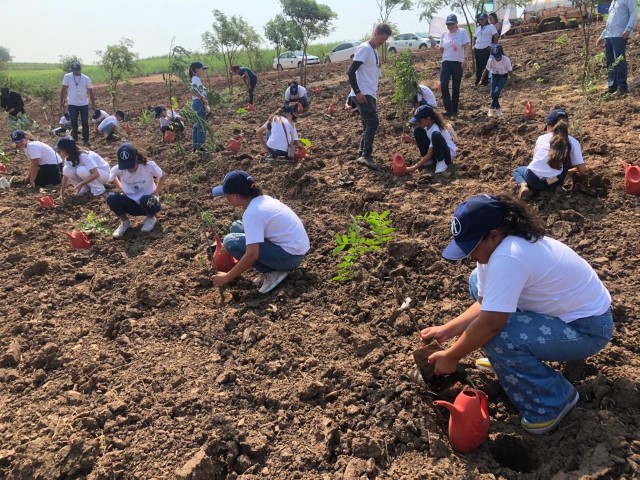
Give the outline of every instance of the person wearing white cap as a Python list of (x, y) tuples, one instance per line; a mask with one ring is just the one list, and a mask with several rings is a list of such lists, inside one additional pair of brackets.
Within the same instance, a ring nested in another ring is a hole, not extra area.
[(300, 219), (288, 206), (276, 199), (264, 194), (247, 171), (235, 170), (225, 174), (223, 184), (212, 188), (213, 197), (224, 196), (230, 205), (245, 209), (241, 221), (236, 221), (231, 225), (230, 233), (223, 238), (224, 249), (239, 261), (228, 273), (220, 272), (213, 277), (214, 286), (222, 286), (233, 280), (253, 266), (260, 274), (256, 283), (261, 285), (259, 293), (268, 293), (281, 283), (291, 272), (301, 264), (310, 248), (309, 238)]
[(474, 259), (478, 265), (469, 278), (469, 287), (474, 303), (461, 314), (444, 324), (423, 329), (420, 334), (423, 341), (434, 339), (440, 343), (457, 338), (448, 348), (432, 354), (429, 358), (437, 375), (455, 373), (458, 361), (480, 348), (487, 357), (475, 362), (479, 368), (494, 372), (508, 397), (521, 413), (521, 427), (530, 434), (544, 434), (554, 429), (579, 400), (578, 390), (557, 370), (547, 363), (581, 360), (594, 354), (606, 346), (612, 337), (614, 327), (611, 308), (611, 296), (592, 267), (570, 247), (545, 235), (545, 221), (533, 214), (525, 204), (508, 196), (495, 196), (484, 194), (468, 198), (455, 209), (451, 222), (452, 240), (441, 255), (448, 260)]
[(44, 187), (48, 185), (57, 185), (61, 183), (62, 179), (62, 160), (54, 150), (48, 145), (42, 142), (31, 139), (23, 130), (14, 130), (11, 134), (11, 141), (16, 147), (24, 150), (26, 155), (30, 160), (28, 172), (25, 178), (25, 183), (32, 188), (39, 187)]

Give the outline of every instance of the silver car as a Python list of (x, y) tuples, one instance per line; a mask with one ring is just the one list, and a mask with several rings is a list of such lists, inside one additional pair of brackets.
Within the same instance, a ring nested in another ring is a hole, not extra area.
[(389, 43), (388, 52), (399, 52), (409, 50), (416, 51), (420, 49), (434, 47), (436, 42), (434, 38), (423, 32), (415, 32), (411, 33), (406, 33), (394, 36), (392, 41)]
[[(287, 51), (282, 53), (279, 58), (277, 56), (273, 61), (273, 68), (279, 70), (296, 68), (300, 68), (302, 66), (303, 58), (303, 51)], [(307, 66), (321, 63), (318, 57), (307, 53)]]

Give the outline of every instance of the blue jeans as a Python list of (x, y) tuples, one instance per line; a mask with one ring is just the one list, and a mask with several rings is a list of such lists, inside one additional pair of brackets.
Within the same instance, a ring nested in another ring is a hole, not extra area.
[[(627, 79), (627, 73), (626, 50), (627, 41), (621, 37), (614, 37), (610, 38), (605, 38), (605, 56), (608, 73), (608, 87), (610, 92), (617, 90), (626, 91), (628, 90)], [(617, 64), (615, 68), (611, 68), (611, 66), (620, 55), (624, 58)]]
[[(533, 312), (518, 311), (510, 314), (507, 322), (499, 333), (483, 346), (482, 350), (489, 359), (503, 388), (511, 401), (527, 421), (536, 423), (551, 420), (558, 416), (571, 397), (574, 387), (560, 372), (548, 366), (545, 362), (550, 361), (558, 362), (581, 360), (596, 353), (606, 346), (613, 334), (613, 321), (611, 309), (601, 315), (582, 318), (566, 323), (558, 318)], [(469, 287), (472, 298), (477, 301), (477, 268), (470, 274)]]
[(433, 147), (433, 155), (432, 160), (437, 163), (439, 161), (444, 160), (448, 166), (451, 162), (450, 150), (441, 132), (433, 132), (431, 142), (429, 139), (425, 129), (421, 127), (414, 128), (414, 137), (420, 152), (421, 157), (427, 154), (430, 147)]
[[(443, 61), (441, 65), (440, 74), (440, 82), (441, 90), (445, 112), (449, 115), (456, 115), (458, 112), (460, 88), (463, 74), (461, 62), (455, 61)], [(449, 91), (449, 83), (452, 79), (452, 92)]]
[(567, 173), (567, 170), (563, 168), (562, 173), (558, 176), (558, 180), (551, 184), (547, 183), (546, 180), (541, 179), (525, 166), (519, 166), (514, 171), (513, 177), (518, 187), (524, 182), (528, 185), (530, 189), (535, 191), (552, 190), (563, 184)]
[(373, 96), (368, 95), (364, 96), (366, 100), (364, 104), (357, 103), (357, 108), (360, 114), (363, 127), (363, 131), (358, 154), (365, 157), (371, 157), (372, 155), (375, 134), (379, 125), (379, 121), (377, 113), (377, 104), (376, 100)]
[(298, 99), (293, 99), (287, 102), (284, 102), (287, 104), (297, 102), (301, 103), (303, 107), (305, 110), (308, 109), (309, 105), (309, 100), (307, 96), (306, 95), (302, 97), (301, 97)]
[(287, 157), (288, 153), (288, 152), (267, 147), (268, 150), (271, 156), (276, 157)]
[[(254, 264), (254, 268), (261, 273), (269, 273), (275, 271), (291, 271), (298, 267), (304, 259), (305, 255), (293, 255), (287, 252), (283, 248), (266, 239), (260, 244), (258, 261)], [(224, 249), (235, 258), (239, 260), (243, 257), (246, 251), (246, 240), (242, 221), (234, 221), (230, 228), (230, 233), (225, 236), (223, 240)]]
[(106, 199), (109, 208), (118, 216), (126, 215), (139, 216), (154, 216), (160, 209), (160, 205), (149, 208), (146, 202), (153, 196), (149, 195), (144, 196), (137, 202), (128, 197), (123, 193), (114, 193), (109, 194)]
[(81, 118), (83, 142), (86, 146), (89, 142), (89, 124), (88, 105), (78, 106), (72, 105), (68, 105), (68, 110), (71, 118), (71, 122), (72, 130), (71, 135), (77, 143), (78, 135), (78, 114)]
[(248, 100), (249, 104), (253, 104), (254, 102), (254, 91), (257, 84), (257, 77), (254, 81), (254, 79), (250, 79), (250, 85), (247, 91), (248, 95)]
[(194, 124), (192, 128), (192, 142), (194, 151), (200, 148), (205, 144), (206, 138), (206, 130), (205, 125), (206, 113), (206, 109), (204, 103), (198, 99), (194, 99), (192, 102), (192, 107), (194, 111), (198, 114), (198, 119)]
[(493, 74), (491, 80), (491, 96), (492, 100), (491, 104), (491, 108), (501, 108), (499, 103), (499, 99), (501, 92), (505, 85), (507, 81), (508, 74), (498, 75), (500, 74)]

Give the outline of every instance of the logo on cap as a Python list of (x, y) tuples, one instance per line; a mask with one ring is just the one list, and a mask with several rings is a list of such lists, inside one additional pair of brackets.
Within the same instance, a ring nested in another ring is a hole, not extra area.
[(122, 160), (128, 160), (130, 155), (128, 151), (123, 150), (123, 151), (120, 152), (119, 158)]
[(13, 131), (11, 135), (12, 139), (17, 139), (19, 135), (20, 134), (16, 131)]
[(454, 237), (460, 234), (461, 230), (461, 226), (460, 222), (457, 217), (453, 217), (451, 221), (451, 230), (452, 234)]

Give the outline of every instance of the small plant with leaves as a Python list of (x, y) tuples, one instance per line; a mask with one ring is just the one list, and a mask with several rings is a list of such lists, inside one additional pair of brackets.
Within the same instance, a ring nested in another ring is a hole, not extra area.
[(556, 44), (561, 45), (565, 45), (569, 42), (569, 38), (568, 34), (564, 33), (563, 34), (557, 37), (555, 41)]
[(388, 210), (380, 214), (376, 212), (369, 212), (364, 215), (350, 216), (349, 232), (342, 234), (336, 234), (336, 241), (337, 245), (332, 251), (332, 257), (341, 255), (340, 262), (337, 266), (338, 273), (333, 279), (339, 281), (350, 281), (353, 276), (353, 268), (359, 257), (369, 252), (378, 250), (393, 238), (392, 234), (395, 230), (392, 225), (392, 221), (389, 217), (390, 213)]
[(418, 80), (419, 74), (414, 65), (414, 58), (412, 52), (402, 52), (395, 60), (393, 64), (395, 88), (393, 100), (400, 112), (408, 102), (410, 104), (413, 98), (416, 93), (416, 89), (414, 85)]
[(83, 222), (79, 224), (78, 229), (81, 231), (92, 231), (98, 234), (110, 235), (113, 233), (113, 229), (108, 226), (109, 219), (106, 217), (102, 217), (98, 218), (94, 212), (90, 211), (86, 218)]
[(245, 107), (239, 107), (236, 111), (237, 115), (241, 117), (245, 117), (249, 113)]
[(143, 125), (148, 125), (152, 122), (154, 121), (154, 115), (151, 110), (143, 110), (140, 114), (138, 118), (139, 123)]
[(7, 166), (10, 165), (11, 165), (12, 162), (10, 157), (0, 148), (0, 162)]

